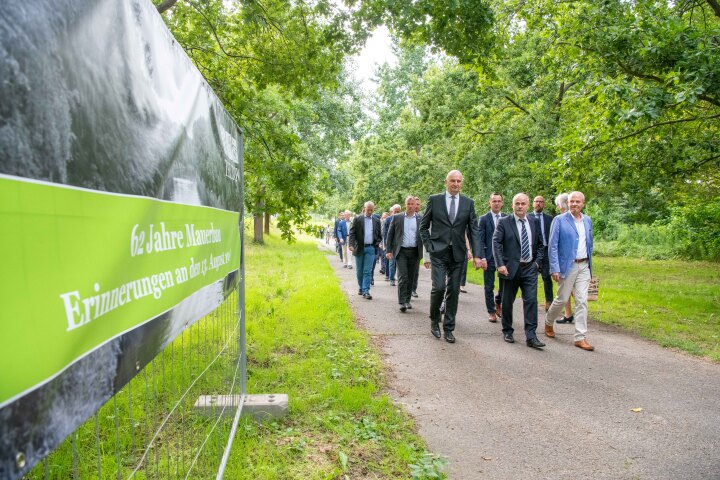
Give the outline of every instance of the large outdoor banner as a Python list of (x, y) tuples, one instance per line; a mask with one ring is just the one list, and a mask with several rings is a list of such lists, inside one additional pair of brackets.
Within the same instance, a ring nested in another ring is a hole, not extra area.
[(243, 140), (240, 131), (165, 26), (149, 0), (4, 0), (0, 7), (0, 478), (19, 478), (91, 415), (189, 325), (215, 309), (241, 282)]

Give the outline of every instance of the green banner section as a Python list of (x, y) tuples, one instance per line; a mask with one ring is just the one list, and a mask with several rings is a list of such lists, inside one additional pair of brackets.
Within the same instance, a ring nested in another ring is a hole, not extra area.
[(239, 213), (201, 206), (189, 206), (149, 198), (118, 195), (36, 182), (22, 178), (0, 176), (0, 263), (3, 272), (0, 278), (0, 322), (3, 333), (0, 337), (0, 406), (50, 379), (76, 360), (111, 339), (171, 309), (194, 292), (221, 279), (240, 266)]

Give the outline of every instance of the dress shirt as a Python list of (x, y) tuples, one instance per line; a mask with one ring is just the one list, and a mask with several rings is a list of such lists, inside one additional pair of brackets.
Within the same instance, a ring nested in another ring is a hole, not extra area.
[[(532, 251), (533, 246), (532, 239), (532, 235), (529, 224), (529, 220), (526, 214), (525, 219), (525, 228), (527, 235), (529, 244), (530, 254), (532, 257)], [(514, 213), (513, 215), (515, 221), (518, 233), (518, 239), (520, 239), (520, 243), (522, 247), (522, 223), (520, 219)], [(527, 261), (532, 259), (522, 259), (521, 257), (521, 261)]]
[(403, 237), (401, 246), (407, 248), (413, 247), (413, 248), (417, 246), (417, 221), (415, 216), (411, 215), (413, 216), (403, 215), (404, 223)]
[(583, 220), (581, 213), (581, 217), (579, 221), (574, 217), (573, 218), (577, 232), (578, 230), (579, 240), (577, 251), (576, 254), (576, 259), (583, 259), (588, 258), (585, 226)]
[(373, 245), (373, 220), (372, 216), (364, 216), (364, 242), (365, 246)]

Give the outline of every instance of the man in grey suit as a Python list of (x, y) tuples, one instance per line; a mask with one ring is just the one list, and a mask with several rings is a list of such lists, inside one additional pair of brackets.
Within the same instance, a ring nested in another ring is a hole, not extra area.
[(479, 230), (482, 241), (480, 254), (481, 258), (487, 262), (487, 266), (484, 270), (484, 288), (487, 312), (489, 321), (495, 323), (498, 317), (502, 317), (502, 312), (501, 303), (503, 288), (503, 281), (500, 277), (498, 281), (499, 285), (497, 295), (494, 295), (496, 265), (494, 259), (492, 248), (492, 239), (497, 225), (500, 219), (506, 216), (501, 210), (503, 206), (503, 196), (499, 193), (495, 192), (490, 195), (489, 201), (490, 211), (484, 215), (479, 220)]
[(485, 263), (480, 259), (481, 242), (473, 200), (460, 194), (463, 178), (459, 170), (450, 171), (445, 180), (446, 192), (430, 196), (420, 226), (420, 234), (424, 247), (429, 253), (432, 266), (432, 284), (430, 306), (431, 332), (436, 338), (441, 338), (439, 326), (441, 314), (440, 309), (447, 287), (447, 293), (443, 324), (445, 338), (448, 343), (455, 343), (455, 338), (453, 333), (458, 302), (460, 268), (466, 266), (467, 256), (467, 249), (464, 236), (467, 230), (473, 257), (473, 264), (476, 269), (483, 267)]
[(512, 204), (514, 214), (503, 218), (499, 221), (493, 237), (493, 251), (499, 276), (504, 279), (504, 285), (502, 301), (502, 327), (504, 340), (509, 343), (514, 343), (513, 332), (513, 304), (519, 288), (522, 292), (525, 332), (527, 346), (538, 349), (546, 346), (538, 340), (536, 332), (538, 320), (537, 305), (537, 285), (539, 265), (543, 261), (544, 253), (539, 226), (535, 220), (526, 216), (530, 198), (522, 192), (514, 196)]
[(390, 260), (394, 259), (398, 278), (398, 299), (400, 311), (404, 312), (413, 307), (410, 303), (414, 276), (416, 270), (419, 265), (419, 260), (422, 256), (422, 242), (419, 232), (420, 221), (415, 214), (415, 201), (413, 196), (408, 196), (405, 200), (406, 212), (393, 215), (388, 230), (386, 248), (387, 252), (386, 256)]

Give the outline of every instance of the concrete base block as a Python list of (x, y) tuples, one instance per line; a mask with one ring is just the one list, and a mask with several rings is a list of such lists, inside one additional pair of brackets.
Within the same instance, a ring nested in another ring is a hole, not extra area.
[[(257, 394), (255, 395), (246, 395), (244, 404), (242, 408), (241, 416), (250, 416), (257, 421), (261, 421), (272, 420), (284, 417), (287, 413), (288, 409), (288, 394)], [(194, 406), (196, 411), (201, 414), (209, 416), (219, 415), (221, 411), (223, 416), (234, 416), (237, 409), (241, 401), (241, 395), (203, 395), (199, 397)]]

